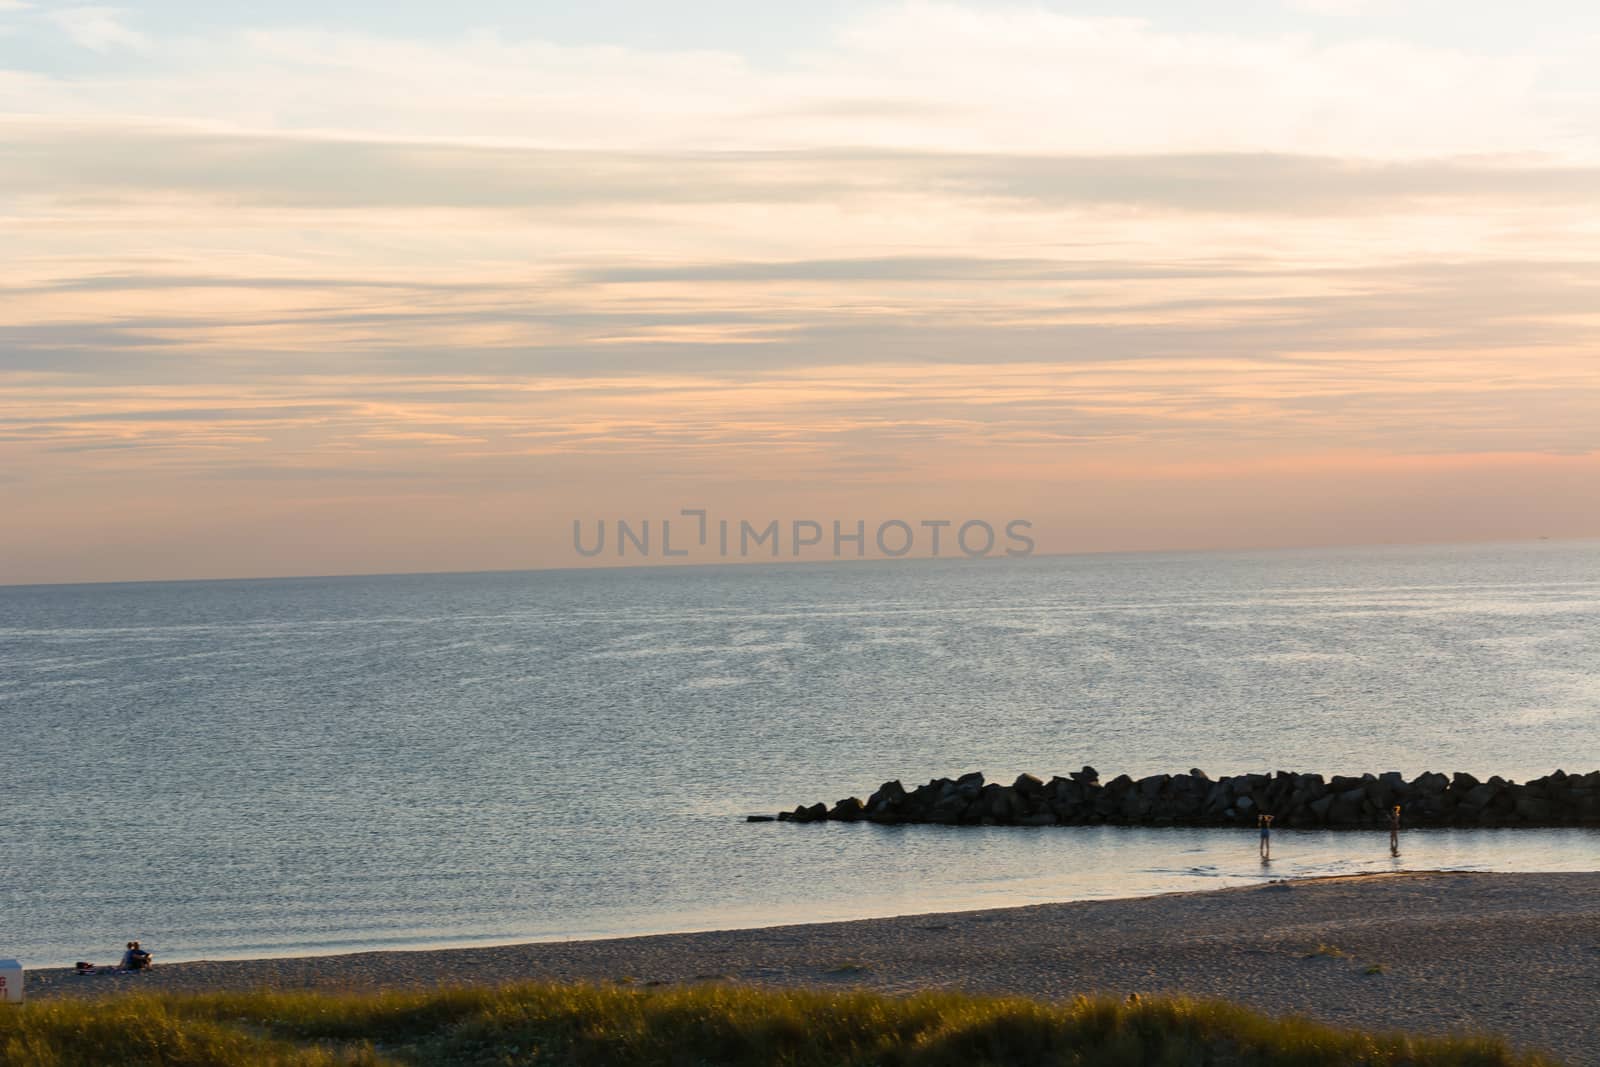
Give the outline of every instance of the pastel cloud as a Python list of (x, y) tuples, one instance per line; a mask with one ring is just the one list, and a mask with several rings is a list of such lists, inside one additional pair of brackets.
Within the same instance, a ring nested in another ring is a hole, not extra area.
[(144, 35), (133, 29), (126, 23), (123, 10), (117, 8), (101, 6), (72, 6), (48, 11), (46, 17), (79, 46), (98, 52), (106, 52), (118, 49), (143, 49), (149, 44)]
[[(429, 42), (281, 28), (164, 39), (108, 8), (59, 9), (49, 17), (86, 49), (138, 54), (85, 74), (0, 70), (0, 311), (0, 468), (25, 517), (0, 533), (0, 581), (80, 576), (93, 524), (123, 536), (104, 575), (569, 564), (560, 537), (572, 515), (707, 502), (777, 512), (958, 501), (1020, 513), (1047, 499), (1094, 502), (1092, 523), (1060, 506), (1045, 549), (1228, 544), (1222, 504), (1249, 516), (1235, 542), (1302, 542), (1341, 520), (1352, 538), (1600, 532), (1600, 506), (1570, 499), (1600, 453), (1600, 342), (1595, 96), (1573, 91), (1568, 55), (1474, 55), (1410, 42), (1169, 31), (1141, 19), (1077, 19), (1034, 9), (912, 3), (862, 9), (822, 48), (763, 63), (729, 53), (564, 45), (478, 33)], [(197, 513), (221, 504), (267, 530), (310, 523), (333, 540), (297, 550)], [(1475, 518), (1467, 503), (1474, 470), (1502, 495)], [(394, 537), (397, 515), (416, 536), (386, 554), (359, 550)], [(1367, 512), (1403, 496), (1388, 520)]]
[(1368, 14), (1387, 5), (1377, 0), (1288, 0), (1289, 6), (1295, 10), (1318, 15), (1338, 17), (1354, 17)]
[(98, 127), (60, 128), (16, 123), (0, 149), (13, 196), (135, 199), (178, 195), (233, 206), (376, 211), (399, 208), (523, 211), (699, 205), (827, 203), (863, 197), (904, 200), (915, 197), (1009, 202), (1026, 208), (1111, 207), (1222, 213), (1346, 214), (1408, 211), (1441, 201), (1488, 200), (1582, 204), (1600, 181), (1600, 167), (1556, 162), (1546, 158), (1389, 161), (1259, 153), (1070, 156), (830, 150), (648, 154), (205, 134)]
[[(832, 46), (761, 66), (732, 53), (563, 45), (478, 32), (425, 42), (325, 30), (248, 30), (148, 41), (111, 7), (65, 8), (50, 15), (88, 47), (148, 46), (155, 65), (146, 74), (29, 78), (0, 99), (5, 110), (79, 117), (118, 115), (257, 131), (338, 131), (351, 136), (628, 151), (786, 150), (865, 144), (881, 149), (1016, 153), (1283, 152), (1413, 158), (1476, 152), (1562, 152), (1593, 157), (1596, 105), (1584, 55), (1486, 55), (1383, 39), (1324, 42), (1310, 35), (1174, 32), (1137, 18), (1084, 18), (1027, 7), (972, 6), (922, 1), (864, 7), (834, 34)], [(1588, 85), (1590, 94), (1548, 91), (1550, 79)]]

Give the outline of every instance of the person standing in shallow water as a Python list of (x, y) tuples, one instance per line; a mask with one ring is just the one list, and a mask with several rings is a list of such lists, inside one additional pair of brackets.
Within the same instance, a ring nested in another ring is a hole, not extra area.
[(1271, 826), (1274, 816), (1263, 814), (1258, 816), (1259, 838), (1259, 849), (1260, 857), (1264, 860), (1270, 859), (1270, 842)]
[(1399, 836), (1401, 808), (1398, 804), (1391, 808), (1389, 815), (1389, 837), (1391, 856), (1399, 856)]

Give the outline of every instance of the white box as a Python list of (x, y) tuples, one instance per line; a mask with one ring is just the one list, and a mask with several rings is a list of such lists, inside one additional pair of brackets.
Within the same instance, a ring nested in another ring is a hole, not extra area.
[(0, 1003), (21, 1003), (24, 998), (24, 977), (22, 965), (16, 959), (0, 959)]

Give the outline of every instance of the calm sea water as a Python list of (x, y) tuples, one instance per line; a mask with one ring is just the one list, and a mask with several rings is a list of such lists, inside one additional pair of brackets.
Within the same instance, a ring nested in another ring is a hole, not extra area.
[(1270, 868), (1237, 831), (746, 825), (739, 816), (980, 768), (996, 779), (1096, 765), (1102, 772), (1443, 769), (1525, 776), (1600, 766), (1600, 542), (1523, 545), (946, 561), (0, 588), (0, 952), (36, 965), (109, 959), (133, 936), (168, 960), (290, 954), (766, 924), (1213, 887), (1269, 877), (1405, 868), (1600, 869), (1600, 831), (1413, 831), (1395, 862), (1380, 834), (1280, 833)]

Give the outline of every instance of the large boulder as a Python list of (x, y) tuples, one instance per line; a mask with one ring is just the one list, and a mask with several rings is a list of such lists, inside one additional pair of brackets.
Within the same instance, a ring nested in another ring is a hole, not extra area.
[(1358, 785), (1334, 796), (1334, 800), (1328, 811), (1327, 820), (1329, 825), (1338, 826), (1351, 826), (1360, 822), (1365, 813), (1366, 792), (1363, 786)]
[(1438, 772), (1425, 772), (1417, 777), (1411, 784), (1414, 791), (1424, 796), (1437, 795), (1444, 792), (1451, 782), (1450, 777)]
[(900, 781), (895, 780), (886, 782), (870, 795), (866, 803), (866, 807), (869, 813), (876, 813), (896, 810), (906, 799), (907, 793)]
[(1139, 779), (1136, 784), (1139, 793), (1146, 797), (1155, 797), (1161, 793), (1172, 779), (1169, 774), (1158, 774)]
[(939, 800), (928, 813), (927, 820), (934, 823), (952, 825), (958, 823), (969, 805), (969, 801), (959, 794), (953, 794)]
[(828, 813), (828, 817), (836, 821), (858, 821), (866, 815), (866, 808), (860, 798), (851, 796), (838, 801)]
[(1017, 793), (1026, 798), (1042, 795), (1044, 788), (1044, 783), (1035, 775), (1028, 773), (1023, 773), (1016, 778), (1011, 788)]
[(1529, 790), (1524, 789), (1516, 798), (1513, 809), (1516, 815), (1530, 823), (1547, 823), (1551, 821), (1555, 813), (1551, 802), (1546, 798), (1535, 795)]
[(788, 813), (789, 818), (784, 821), (805, 822), (812, 822), (825, 820), (828, 814), (828, 810), (825, 804), (819, 802), (808, 806), (797, 806), (792, 812)]

